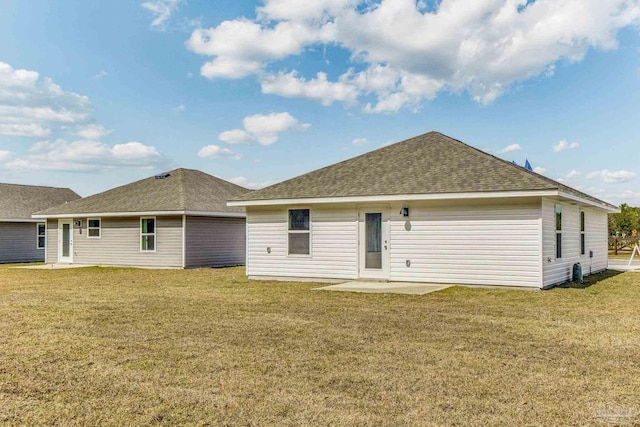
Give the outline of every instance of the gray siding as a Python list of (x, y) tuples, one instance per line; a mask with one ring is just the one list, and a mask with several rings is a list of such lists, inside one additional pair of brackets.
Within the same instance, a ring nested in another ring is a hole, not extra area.
[(45, 249), (37, 249), (37, 227), (36, 223), (7, 222), (0, 222), (0, 263), (27, 262), (40, 262), (45, 260)]
[(186, 246), (185, 261), (186, 267), (217, 267), (241, 265), (245, 265), (246, 255), (246, 222), (244, 218), (219, 218), (187, 216), (186, 221)]
[[(73, 236), (73, 264), (90, 265), (137, 266), (146, 267), (182, 267), (182, 220), (181, 216), (171, 217), (165, 217), (157, 216), (156, 221), (156, 252), (140, 252), (140, 217), (116, 218), (101, 218), (101, 238), (87, 238), (87, 218), (73, 218), (82, 220), (82, 228), (74, 225)], [(48, 261), (57, 263), (57, 232), (55, 242), (55, 257), (49, 256)], [(56, 228), (58, 220), (54, 220)]]
[(46, 242), (46, 263), (50, 264), (57, 263), (58, 259), (58, 219), (47, 219)]

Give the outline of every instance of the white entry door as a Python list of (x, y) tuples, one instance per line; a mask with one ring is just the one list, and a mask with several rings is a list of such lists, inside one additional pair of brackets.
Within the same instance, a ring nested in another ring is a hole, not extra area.
[(72, 220), (58, 220), (58, 262), (63, 263), (73, 263), (73, 224)]
[(362, 209), (359, 214), (359, 278), (389, 279), (389, 226), (388, 209)]

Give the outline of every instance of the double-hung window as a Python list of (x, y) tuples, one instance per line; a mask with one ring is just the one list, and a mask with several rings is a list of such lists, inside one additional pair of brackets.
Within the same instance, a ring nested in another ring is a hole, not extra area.
[(101, 219), (97, 218), (89, 218), (87, 221), (87, 237), (90, 238), (100, 238), (101, 236)]
[(141, 226), (140, 230), (141, 234), (141, 251), (146, 252), (155, 252), (156, 248), (156, 221), (155, 217), (141, 217)]
[(556, 204), (555, 209), (555, 219), (556, 241), (556, 259), (562, 259), (562, 206)]
[(581, 255), (585, 255), (586, 251), (585, 229), (585, 212), (581, 210), (580, 213), (580, 245)]
[(46, 224), (44, 223), (38, 223), (37, 226), (37, 249), (44, 249), (46, 245)]
[(310, 209), (290, 209), (288, 212), (288, 255), (310, 255)]

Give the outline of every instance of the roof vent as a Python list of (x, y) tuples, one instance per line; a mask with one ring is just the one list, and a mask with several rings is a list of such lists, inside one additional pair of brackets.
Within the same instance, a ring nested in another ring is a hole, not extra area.
[(155, 175), (155, 179), (164, 179), (169, 177), (170, 175), (170, 173), (160, 173), (162, 174)]

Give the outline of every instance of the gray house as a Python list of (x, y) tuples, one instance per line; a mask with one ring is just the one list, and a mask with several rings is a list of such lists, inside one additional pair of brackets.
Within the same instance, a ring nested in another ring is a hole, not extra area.
[(178, 169), (144, 179), (60, 206), (39, 212), (32, 217), (46, 221), (47, 239), (47, 263), (70, 263), (84, 265), (134, 266), (164, 268), (219, 267), (245, 264), (245, 213), (243, 208), (226, 207), (226, 201), (246, 193), (247, 189), (199, 171), (187, 169)]
[(10, 184), (0, 184), (0, 263), (31, 262), (40, 262), (45, 260), (46, 243), (47, 237), (44, 221), (30, 218), (34, 212), (78, 199), (80, 196), (68, 188), (61, 188), (37, 186)]

